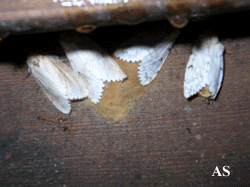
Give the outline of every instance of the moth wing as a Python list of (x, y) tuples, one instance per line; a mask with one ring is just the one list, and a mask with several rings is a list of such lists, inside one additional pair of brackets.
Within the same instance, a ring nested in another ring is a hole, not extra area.
[(208, 49), (206, 54), (207, 58), (205, 59), (208, 67), (209, 73), (207, 79), (207, 84), (211, 93), (212, 94), (211, 99), (215, 99), (220, 89), (223, 78), (223, 74), (224, 64), (223, 60), (224, 46), (219, 42), (218, 38), (214, 36), (214, 37), (209, 38), (205, 43), (206, 46), (204, 46)]
[[(87, 69), (91, 72), (91, 74), (100, 79), (103, 81), (109, 81), (107, 82), (114, 81), (119, 81), (123, 80), (126, 76), (112, 57), (107, 54), (103, 53), (103, 55), (101, 52), (93, 50), (87, 49), (89, 50), (79, 50), (79, 54), (82, 58), (82, 64), (84, 64)], [(79, 66), (81, 66), (81, 64), (76, 65)]]
[[(138, 34), (126, 41), (125, 44), (120, 45), (116, 51), (114, 52), (114, 56), (121, 60), (125, 61), (126, 62), (131, 62), (133, 63), (142, 61), (145, 57), (153, 52), (155, 48), (155, 42), (162, 38), (163, 35), (164, 37), (164, 32), (162, 32), (162, 29), (164, 29), (163, 25), (157, 25), (159, 26), (155, 26), (145, 29), (144, 29)], [(167, 29), (167, 27), (164, 28)]]
[[(82, 55), (82, 53), (79, 49), (76, 43), (72, 42), (60, 42), (65, 52), (67, 57), (69, 60), (71, 67), (76, 70), (78, 68), (82, 69), (81, 68), (81, 66), (85, 66), (85, 65), (88, 61), (88, 60), (92, 60), (88, 58), (92, 55), (88, 55), (88, 53), (86, 53), (86, 56)], [(87, 61), (86, 59), (87, 58)]]
[(101, 79), (104, 81), (110, 82), (113, 81), (113, 82), (117, 81), (121, 81), (125, 79), (127, 77), (126, 75), (119, 66), (116, 62), (111, 56), (107, 54), (103, 54), (103, 59), (104, 57), (105, 64), (102, 65), (104, 65), (103, 68), (105, 68), (105, 74), (107, 75), (106, 78)]
[(148, 84), (156, 77), (162, 66), (166, 60), (171, 49), (173, 44), (180, 32), (177, 30), (175, 30), (172, 34), (164, 38), (163, 42), (160, 43), (156, 45), (153, 51), (149, 54), (142, 60), (141, 61), (138, 68), (138, 75), (141, 85), (146, 85)]
[(192, 54), (190, 57), (186, 68), (184, 84), (184, 97), (188, 98), (195, 94), (199, 92), (203, 87), (208, 86), (211, 93), (212, 94), (211, 99), (215, 99), (216, 96), (220, 88), (223, 77), (223, 58), (224, 46), (219, 42), (217, 37), (210, 37), (204, 39), (199, 47), (198, 46), (194, 46)]
[(134, 45), (136, 46), (132, 46), (123, 48), (119, 48), (115, 51), (114, 56), (117, 58), (126, 62), (133, 62), (131, 63), (140, 62), (142, 60), (154, 50), (154, 48), (150, 46), (142, 45)]
[(64, 84), (64, 76), (59, 70), (53, 61), (53, 59), (45, 56), (39, 55), (35, 56), (32, 56), (28, 58), (27, 63), (29, 67), (30, 70), (35, 78), (39, 79), (43, 84), (51, 87), (51, 89), (55, 90), (64, 97), (67, 98), (67, 94), (65, 85)]
[(57, 85), (55, 85), (55, 82), (51, 81), (51, 80), (45, 73), (38, 69), (38, 70), (35, 68), (31, 66), (29, 66), (32, 73), (36, 81), (39, 85), (47, 97), (57, 109), (66, 114), (69, 114), (71, 110), (71, 106), (70, 102), (62, 92), (61, 92), (57, 89)]
[(64, 78), (64, 84), (66, 88), (67, 96), (68, 99), (73, 100), (78, 99), (82, 99), (88, 96), (89, 92), (87, 88), (87, 82), (79, 73), (74, 71), (69, 67), (65, 64), (59, 61), (52, 59), (51, 60), (58, 69), (62, 74)]
[(69, 99), (67, 99), (61, 95), (61, 94), (57, 92), (49, 86), (47, 84), (45, 85), (38, 79), (36, 79), (36, 81), (40, 86), (44, 93), (47, 97), (52, 103), (55, 107), (63, 113), (65, 114), (69, 114), (71, 110), (71, 104)]
[[(64, 47), (66, 54), (69, 60), (71, 65), (76, 71), (80, 72), (82, 68), (83, 67), (87, 68), (93, 75), (102, 80), (110, 82), (111, 81), (120, 81), (126, 78), (126, 74), (121, 70), (119, 66), (112, 57), (105, 53), (97, 50), (91, 49), (90, 47), (85, 49), (79, 49), (77, 45), (72, 43), (73, 44), (63, 43), (62, 41), (62, 46)], [(86, 44), (90, 45), (90, 41)]]
[(203, 69), (207, 67), (203, 67), (202, 59), (199, 54), (193, 53), (190, 57), (186, 67), (184, 85), (184, 94), (185, 98), (188, 98), (199, 92), (202, 88), (206, 86), (206, 83), (204, 77), (208, 76), (207, 75), (201, 72), (205, 72)]
[(96, 104), (99, 103), (100, 100), (102, 96), (104, 87), (104, 82), (100, 79), (94, 76), (88, 69), (83, 67), (80, 72), (84, 78), (88, 82), (87, 86), (89, 93), (88, 97), (92, 102)]
[(81, 75), (74, 71), (69, 67), (63, 63), (57, 60), (54, 57), (38, 55), (40, 56), (33, 56), (29, 58), (27, 62), (29, 66), (30, 70), (38, 83), (46, 95), (53, 104), (61, 111), (66, 114), (70, 113), (71, 108), (69, 99), (82, 99), (88, 95), (88, 91), (86, 86), (86, 82)]
[[(86, 65), (79, 63), (76, 62), (78, 61), (72, 60), (71, 59), (70, 63), (73, 70), (80, 73), (80, 75), (86, 82), (86, 87), (88, 91), (88, 97), (92, 102), (96, 104), (99, 103), (100, 99), (101, 99), (104, 87), (104, 82), (99, 78), (92, 74), (91, 71), (88, 70), (88, 68), (86, 68)], [(75, 58), (74, 56), (73, 54), (73, 58)], [(77, 59), (79, 57), (78, 55)]]

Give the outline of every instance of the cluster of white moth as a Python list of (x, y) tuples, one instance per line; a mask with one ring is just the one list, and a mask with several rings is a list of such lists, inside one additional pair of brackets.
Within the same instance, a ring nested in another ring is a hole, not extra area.
[(69, 114), (71, 110), (71, 100), (79, 100), (88, 97), (93, 103), (97, 104), (100, 100), (102, 96), (105, 81), (110, 82), (120, 81), (124, 80), (127, 76), (120, 68), (113, 58), (103, 51), (97, 51), (93, 49), (82, 49), (78, 47), (76, 43), (70, 43), (62, 42), (62, 45), (69, 60), (71, 67), (58, 60), (58, 58), (53, 56), (46, 56), (42, 55), (30, 56), (27, 61), (29, 68), (29, 72), (31, 72), (47, 97), (56, 107), (57, 109), (66, 114)]
[[(198, 42), (193, 48), (192, 53), (187, 64), (185, 75), (184, 86), (184, 95), (186, 99), (198, 93), (200, 95), (207, 98), (214, 99), (216, 98), (217, 94), (220, 89), (223, 77), (223, 59), (224, 47), (219, 41), (217, 37), (206, 32), (205, 34), (200, 36)], [(169, 35), (163, 38), (162, 42), (159, 43), (153, 46), (138, 45), (134, 45), (123, 48), (119, 48), (115, 51), (114, 55), (118, 58), (124, 61), (129, 62), (140, 62), (138, 69), (138, 76), (141, 84), (146, 85), (150, 83), (157, 75), (161, 68), (163, 64), (166, 60), (171, 49), (173, 44), (181, 31), (175, 30)]]
[[(69, 60), (71, 68), (62, 62), (55, 56), (48, 56), (42, 55), (30, 56), (27, 61), (29, 68), (29, 72), (31, 72), (47, 97), (62, 113), (69, 114), (71, 110), (71, 100), (80, 100), (88, 97), (93, 103), (97, 104), (101, 99), (104, 87), (104, 82), (109, 82), (122, 81), (127, 77), (113, 58), (87, 37), (83, 36), (86, 43), (80, 47), (77, 43), (65, 41), (60, 41)], [(224, 48), (216, 36), (200, 37), (200, 43), (194, 46), (192, 54), (187, 64), (184, 83), (184, 96), (188, 98), (197, 93), (207, 98), (215, 99), (221, 85), (223, 77), (223, 56)], [(139, 62), (138, 71), (138, 75), (141, 85), (147, 85), (154, 80), (168, 56), (173, 44), (180, 33), (180, 30), (174, 30), (171, 34), (163, 38), (162, 41), (153, 46), (139, 45), (134, 45), (123, 48), (119, 48), (114, 52), (115, 57), (127, 62)]]

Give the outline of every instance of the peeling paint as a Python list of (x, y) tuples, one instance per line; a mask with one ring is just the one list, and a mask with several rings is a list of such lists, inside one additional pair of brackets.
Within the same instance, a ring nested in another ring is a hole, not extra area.
[(62, 4), (60, 5), (65, 7), (80, 6), (87, 6), (87, 2), (94, 6), (95, 5), (106, 5), (111, 4), (109, 5), (116, 4), (122, 4), (127, 3), (130, 1), (128, 0), (85, 0), (87, 1), (81, 0), (53, 0), (54, 3), (56, 3), (60, 2)]
[(61, 6), (69, 7), (76, 6), (83, 6), (81, 5), (86, 6), (87, 4), (85, 1), (81, 0), (53, 0), (54, 3), (60, 2), (61, 4)]
[(91, 3), (89, 4), (96, 5), (100, 5), (115, 4), (120, 4), (127, 3), (130, 1), (128, 0), (89, 0), (87, 1)]

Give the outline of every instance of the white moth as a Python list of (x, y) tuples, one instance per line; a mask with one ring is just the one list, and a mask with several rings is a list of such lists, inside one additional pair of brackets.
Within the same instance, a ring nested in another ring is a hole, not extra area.
[(126, 75), (112, 57), (106, 53), (103, 49), (87, 37), (83, 35), (81, 38), (83, 38), (83, 39), (80, 46), (73, 42), (66, 42), (62, 41), (61, 43), (69, 60), (72, 67), (72, 68), (81, 73), (82, 68), (84, 67), (88, 69), (92, 74), (103, 81), (111, 82), (120, 81), (124, 80), (127, 76)]
[(119, 48), (114, 52), (115, 57), (127, 62), (140, 62), (138, 69), (138, 75), (141, 85), (147, 85), (156, 77), (162, 66), (166, 60), (171, 49), (173, 44), (180, 32), (179, 30), (175, 30), (173, 33), (163, 38), (163, 40), (159, 43), (153, 46), (139, 45), (135, 45), (124, 48)]
[(216, 99), (217, 94), (220, 89), (223, 77), (223, 58), (224, 46), (221, 44), (216, 36), (206, 36), (200, 38), (200, 43), (194, 46), (186, 68), (184, 84), (184, 95), (186, 99), (198, 93), (202, 96), (207, 98)]
[(33, 75), (36, 81), (50, 101), (55, 105), (57, 109), (66, 114), (69, 114), (71, 110), (70, 100), (75, 100), (82, 99), (88, 96), (89, 92), (87, 88), (87, 83), (85, 79), (78, 73), (74, 71), (64, 63), (53, 57), (49, 56), (38, 55), (36, 56), (30, 56), (27, 61), (28, 66), (30, 71)]
[(113, 58), (103, 51), (103, 49), (92, 41), (87, 37), (83, 35), (82, 38), (84, 39), (81, 45), (81, 49), (75, 42), (70, 42), (60, 41), (65, 51), (67, 57), (73, 69), (83, 75), (88, 81), (89, 98), (93, 103), (97, 104), (101, 99), (105, 81), (109, 82), (114, 81), (121, 81), (127, 77), (126, 75), (120, 68)]
[(75, 71), (80, 73), (87, 81), (88, 82), (87, 87), (87, 88), (89, 92), (88, 98), (94, 103), (96, 104), (99, 103), (100, 99), (101, 99), (104, 87), (105, 86), (103, 81), (97, 77), (93, 74), (92, 73), (92, 72), (88, 70), (84, 64), (76, 63), (72, 63), (72, 61), (70, 61), (70, 63), (72, 67)]

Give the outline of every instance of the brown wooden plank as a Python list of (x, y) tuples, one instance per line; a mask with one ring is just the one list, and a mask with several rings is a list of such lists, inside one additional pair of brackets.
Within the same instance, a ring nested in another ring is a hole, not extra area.
[[(249, 96), (250, 58), (249, 50), (250, 46), (249, 27), (237, 21), (246, 18), (247, 14), (233, 14), (229, 16), (221, 16), (205, 21), (188, 25), (182, 32), (158, 76), (149, 89), (142, 97), (134, 102), (127, 118), (118, 122), (102, 116), (99, 112), (82, 102), (73, 102), (73, 112), (69, 115), (62, 115), (46, 98), (32, 76), (23, 80), (27, 74), (27, 66), (22, 63), (30, 52), (42, 51), (59, 55), (64, 54), (56, 41), (59, 33), (10, 36), (1, 42), (0, 87), (1, 124), (0, 137), (0, 176), (1, 186), (167, 186), (237, 186), (249, 184), (250, 170), (249, 156), (250, 152)], [(189, 101), (183, 97), (183, 83), (186, 64), (191, 53), (193, 42), (201, 31), (208, 29), (217, 33), (226, 50), (225, 55), (225, 74), (222, 88), (217, 99), (208, 105), (199, 97)], [(156, 24), (167, 24), (165, 21), (131, 27), (114, 27), (99, 29), (90, 36), (110, 52), (128, 36)], [(227, 177), (211, 177), (216, 166), (222, 167), (225, 165), (230, 166), (231, 175)], [(11, 56), (6, 52), (11, 52)]]
[[(90, 25), (99, 27), (100, 26), (127, 24), (131, 25), (143, 22), (162, 19), (169, 19), (172, 24), (177, 27), (183, 27), (190, 19), (219, 14), (232, 11), (249, 10), (250, 4), (249, 0), (208, 0), (204, 1), (184, 0), (166, 0), (162, 1), (154, 0), (86, 0), (31, 0), (27, 1), (21, 0), (4, 1), (2, 0), (0, 8), (0, 32), (6, 32), (43, 31), (69, 29), (77, 28), (79, 26), (83, 26)], [(65, 5), (66, 2), (69, 5)]]

